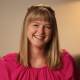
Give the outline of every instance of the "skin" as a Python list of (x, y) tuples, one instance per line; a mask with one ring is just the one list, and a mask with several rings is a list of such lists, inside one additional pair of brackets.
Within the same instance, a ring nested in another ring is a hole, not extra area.
[(52, 27), (50, 23), (46, 21), (46, 22), (43, 20), (39, 21), (33, 21), (30, 23), (29, 23), (27, 31), (27, 36), (29, 40), (29, 62), (32, 67), (36, 67), (37, 68), (42, 67), (46, 65), (46, 61), (45, 63), (46, 59), (46, 56), (43, 54), (46, 53), (45, 48), (46, 44), (48, 43), (51, 38), (52, 32)]

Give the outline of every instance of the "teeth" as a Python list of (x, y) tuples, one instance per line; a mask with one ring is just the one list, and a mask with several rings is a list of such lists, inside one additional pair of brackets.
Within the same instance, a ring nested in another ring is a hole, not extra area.
[(35, 36), (36, 38), (43, 39), (44, 37)]
[(38, 37), (36, 38), (42, 39), (44, 37)]

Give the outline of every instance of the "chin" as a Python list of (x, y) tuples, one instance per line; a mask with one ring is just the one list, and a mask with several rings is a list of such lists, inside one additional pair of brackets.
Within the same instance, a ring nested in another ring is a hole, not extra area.
[(40, 48), (44, 47), (44, 45), (40, 44), (34, 44), (34, 46)]

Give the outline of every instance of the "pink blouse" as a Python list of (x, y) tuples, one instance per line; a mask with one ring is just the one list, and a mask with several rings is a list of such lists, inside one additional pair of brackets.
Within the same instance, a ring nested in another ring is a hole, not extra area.
[(1, 59), (0, 66), (0, 80), (79, 80), (79, 75), (78, 68), (72, 56), (65, 50), (64, 51), (64, 55), (61, 56), (62, 66), (60, 69), (54, 70), (50, 70), (47, 65), (43, 67), (39, 68), (29, 67), (31, 66), (27, 67), (26, 67), (20, 64), (20, 62), (16, 61), (17, 53), (10, 53), (6, 55)]

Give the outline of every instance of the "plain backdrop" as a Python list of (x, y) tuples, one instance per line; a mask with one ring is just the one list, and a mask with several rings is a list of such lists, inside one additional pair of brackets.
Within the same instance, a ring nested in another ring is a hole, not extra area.
[(19, 50), (20, 37), (21, 33), (21, 28), (23, 23), (24, 17), (27, 11), (27, 9), (30, 5), (37, 4), (43, 4), (51, 6), (55, 11), (55, 14), (57, 22), (59, 34), (60, 45), (61, 49), (65, 49), (73, 56), (80, 55), (80, 0), (0, 0), (0, 55), (3, 56), (9, 53), (18, 52)]

